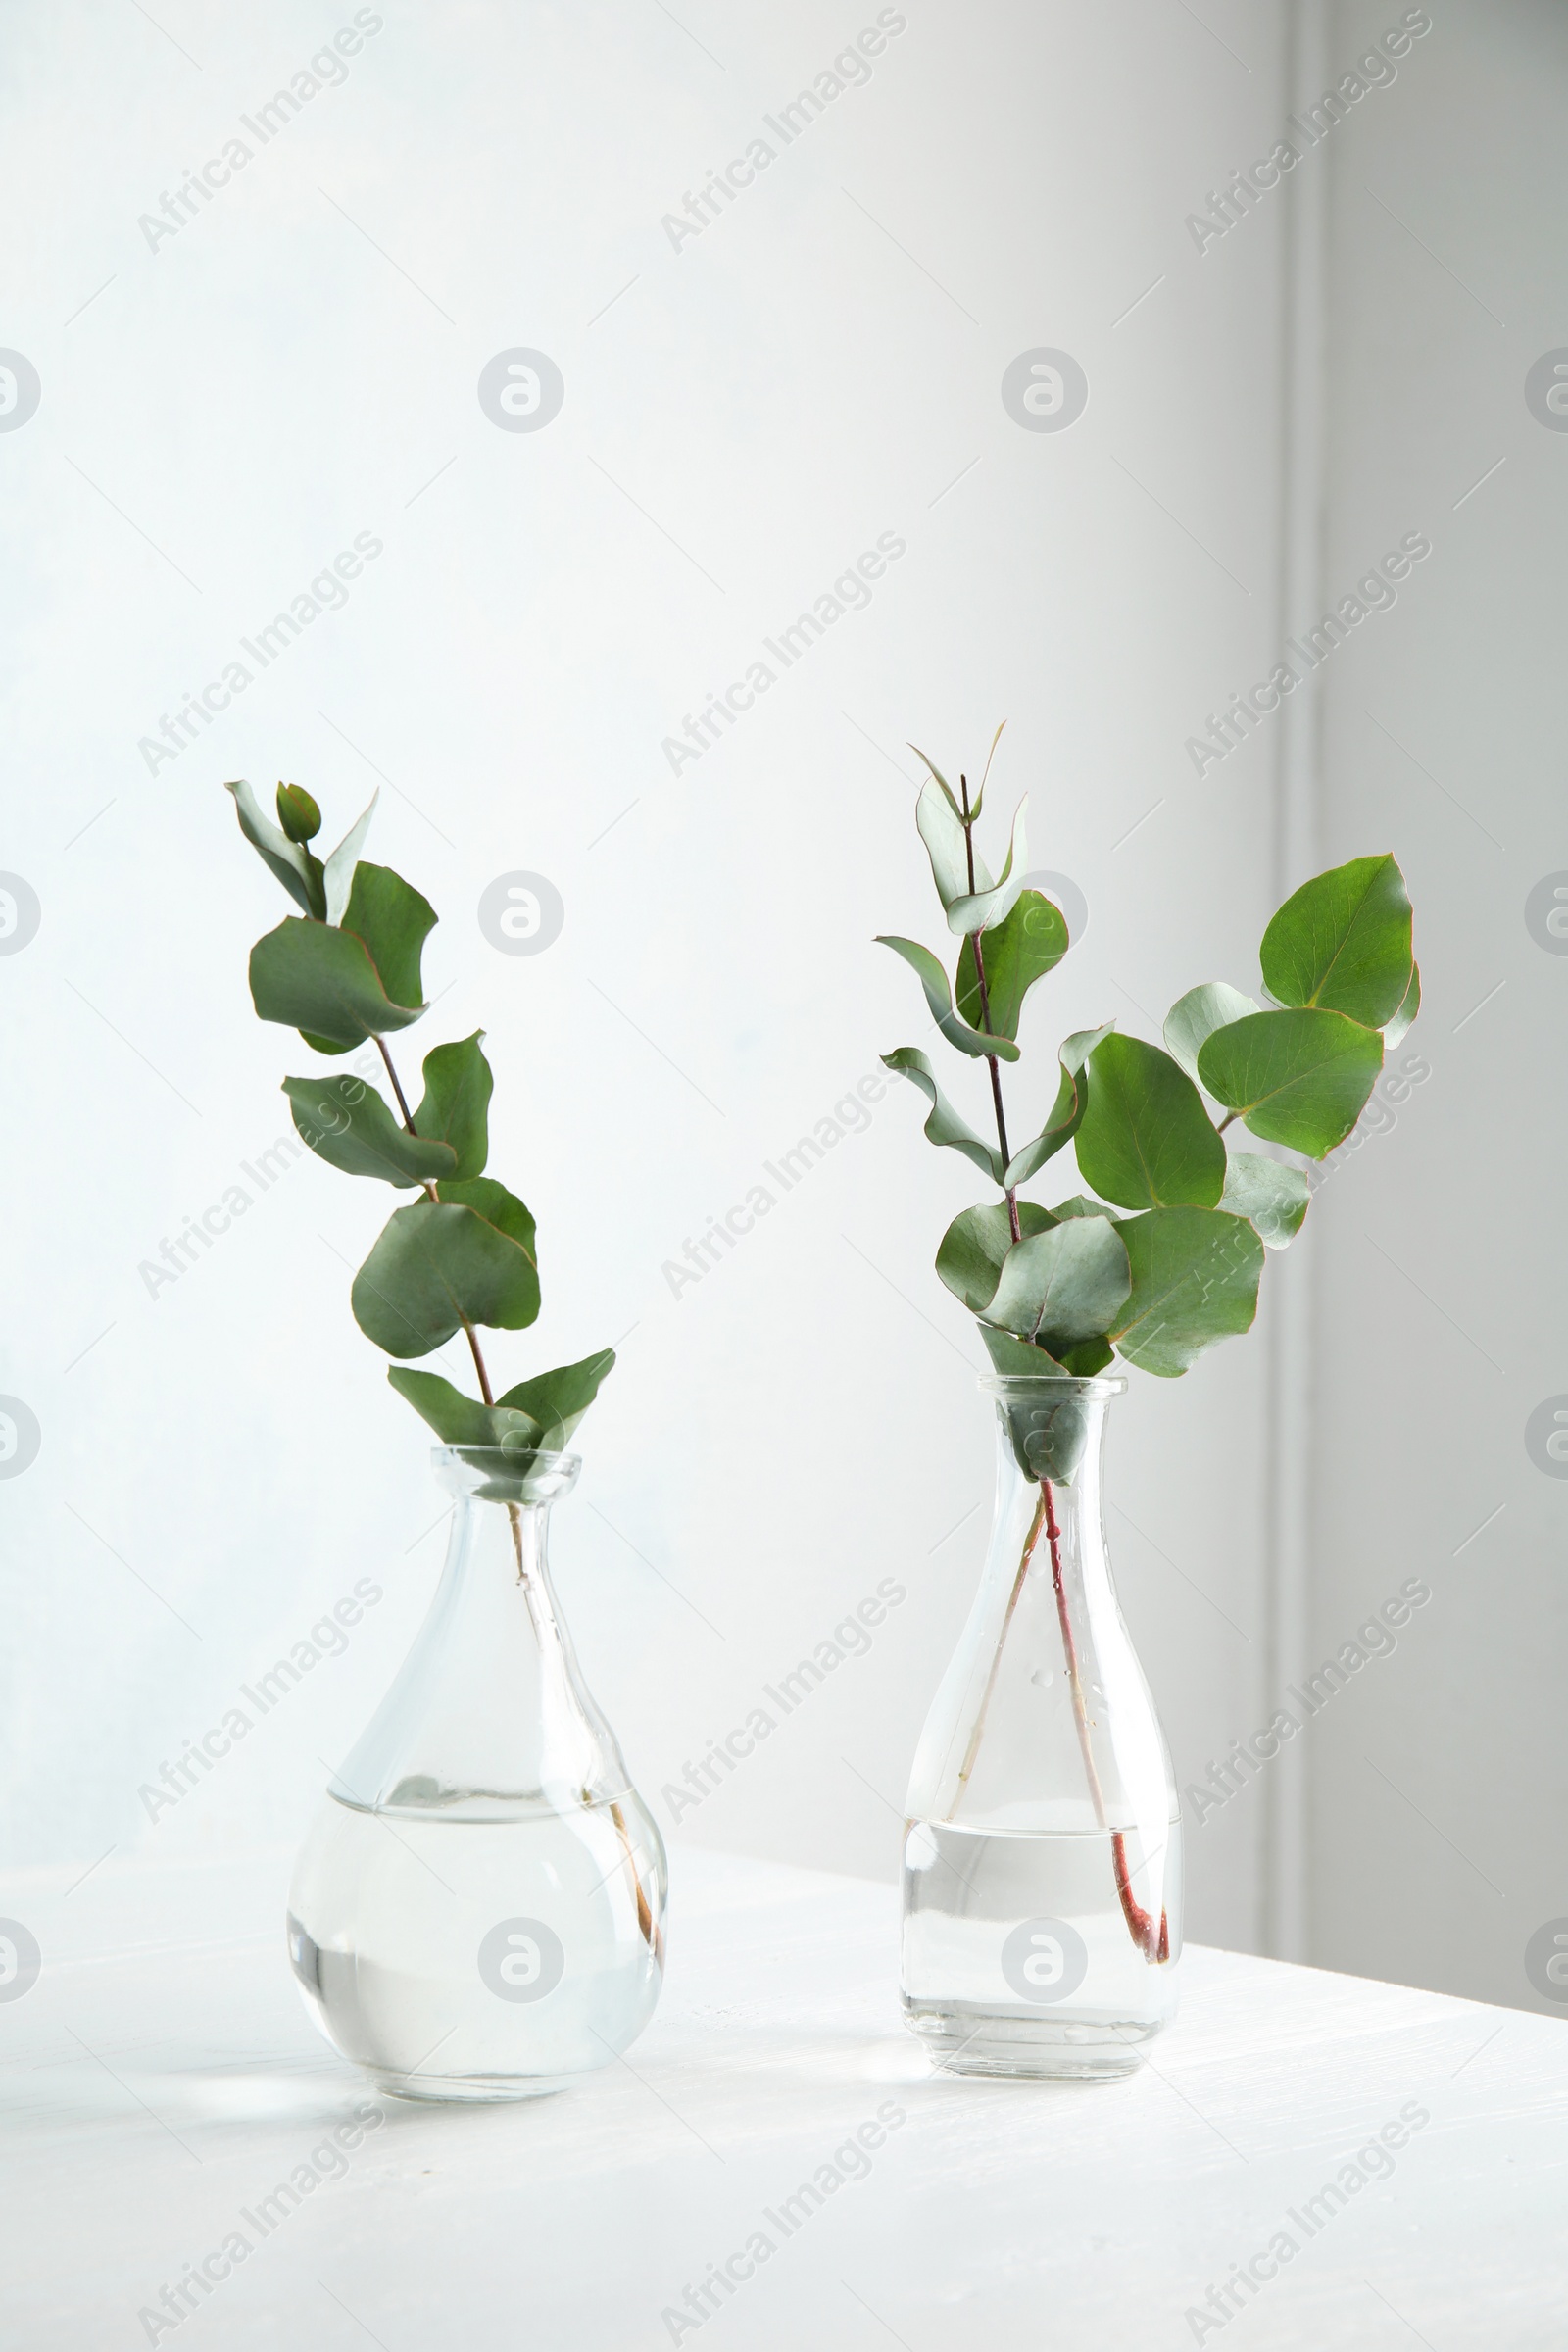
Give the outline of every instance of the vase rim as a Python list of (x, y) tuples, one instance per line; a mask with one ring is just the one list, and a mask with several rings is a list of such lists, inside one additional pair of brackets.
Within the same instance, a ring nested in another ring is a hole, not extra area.
[(543, 1502), (561, 1498), (575, 1486), (582, 1458), (574, 1453), (538, 1448), (459, 1445), (434, 1447), (430, 1456), (434, 1472), (451, 1493), (501, 1502)]
[(998, 1397), (1048, 1396), (1063, 1400), (1074, 1397), (1087, 1401), (1107, 1400), (1126, 1392), (1129, 1383), (1123, 1375), (1073, 1376), (1066, 1374), (990, 1374), (979, 1375), (977, 1384), (984, 1393)]

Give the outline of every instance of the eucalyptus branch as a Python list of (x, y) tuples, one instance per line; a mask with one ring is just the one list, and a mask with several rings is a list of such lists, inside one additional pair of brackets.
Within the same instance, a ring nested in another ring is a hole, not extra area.
[[(945, 1233), (935, 1261), (941, 1278), (976, 1316), (993, 1365), (1006, 1377), (1093, 1377), (1115, 1357), (1166, 1378), (1184, 1374), (1211, 1345), (1251, 1328), (1265, 1255), (1300, 1231), (1310, 1193), (1299, 1168), (1225, 1143), (1238, 1120), (1259, 1138), (1320, 1161), (1353, 1129), (1384, 1061), (1420, 1010), (1408, 894), (1392, 856), (1357, 858), (1304, 882), (1271, 917), (1259, 949), (1265, 1004), (1221, 981), (1191, 988), (1169, 1010), (1158, 1047), (1106, 1028), (1075, 1034), (1060, 1046), (1058, 1096), (1042, 1132), (1014, 1154), (1007, 1136), (1000, 1061), (1013, 1059), (1024, 999), (1070, 946), (1061, 910), (1011, 877), (1026, 856), (1020, 808), (1003, 884), (992, 884), (974, 848), (991, 758), (972, 806), (965, 773), (956, 794), (926, 754), (915, 818), (950, 930), (963, 932), (956, 990), (941, 959), (913, 940), (884, 940), (918, 976), (936, 1030), (959, 1053), (987, 1061), (999, 1150), (972, 1131), (946, 1098), (923, 1051), (902, 1047), (883, 1060), (914, 1081), (930, 1106), (923, 1133), (1000, 1179), (1003, 1200), (963, 1211)], [(963, 1789), (974, 1768), (1003, 1652), (1043, 1527), (1048, 1540), (1075, 1721), (1096, 1817), (1108, 1831), (1061, 1563), (1054, 1492), (1075, 1478), (1085, 1437), (1081, 1420), (1065, 1414), (1043, 1431), (1023, 1412), (1011, 1426), (1018, 1466), (1042, 1494), (1003, 1620), (958, 1783)], [(1152, 1962), (1168, 1957), (1168, 1932), (1134, 1897), (1123, 1832), (1109, 1831), (1118, 1895), (1132, 1937)], [(1019, 1189), (1071, 1141), (1087, 1191), (1049, 1209), (1019, 1200)]]

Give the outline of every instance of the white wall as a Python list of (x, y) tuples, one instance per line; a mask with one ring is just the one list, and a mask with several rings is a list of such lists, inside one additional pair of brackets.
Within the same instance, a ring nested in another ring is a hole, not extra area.
[[(14, 1120), (2, 1386), (38, 1414), (39, 1459), (0, 1489), (7, 1529), (9, 1846), (20, 1859), (291, 1839), (413, 1635), (440, 1563), (423, 1435), (348, 1315), (347, 1283), (390, 1202), (309, 1161), (293, 1167), (180, 1282), (150, 1298), (136, 1268), (286, 1126), (276, 1082), (309, 1055), (250, 1013), (244, 956), (285, 905), (236, 834), (222, 777), (307, 783), (339, 830), (384, 778), (372, 847), (437, 904), (427, 1044), (484, 1023), (499, 1080), (493, 1163), (540, 1217), (546, 1314), (492, 1352), (508, 1379), (624, 1336), (621, 1365), (583, 1432), (584, 1482), (558, 1524), (563, 1588), (590, 1674), (651, 1796), (889, 1573), (908, 1602), (673, 1838), (889, 1874), (908, 1754), (980, 1561), (991, 1450), (973, 1336), (929, 1264), (972, 1173), (922, 1144), (916, 1102), (892, 1097), (703, 1282), (674, 1296), (662, 1267), (918, 1026), (912, 983), (871, 934), (935, 931), (905, 739), (970, 762), (1005, 715), (997, 802), (1031, 790), (1033, 861), (1073, 875), (1091, 907), (1086, 937), (1025, 1021), (1040, 1103), (1057, 1036), (1111, 1013), (1144, 1033), (1199, 978), (1255, 979), (1255, 940), (1311, 825), (1310, 728), (1196, 777), (1183, 744), (1225, 691), (1265, 673), (1296, 621), (1302, 422), (1288, 241), (1317, 202), (1291, 188), (1201, 256), (1183, 223), (1231, 166), (1267, 152), (1294, 98), (1283, 8), (911, 6), (866, 85), (849, 90), (703, 234), (674, 251), (660, 222), (877, 12), (596, 8), (386, 5), (362, 53), (178, 234), (150, 251), (136, 223), (353, 15), (288, 4), (252, 23), (191, 0), (175, 9), (15, 11), (1, 156), (12, 269), (4, 336), (40, 370), (38, 414), (0, 444), (12, 523), (9, 866), (43, 902), (37, 940), (0, 966)], [(1498, 861), (1493, 949), (1446, 895), (1495, 856), (1337, 699), (1376, 661), (1410, 663), (1373, 705), (1424, 759), (1497, 724), (1472, 684), (1496, 514), (1528, 514), (1558, 453), (1518, 401), (1524, 341), (1440, 310), (1406, 257), (1370, 276), (1389, 222), (1348, 230), (1333, 179), (1334, 491), (1322, 563), (1336, 581), (1509, 446), (1503, 502), (1443, 513), (1439, 556), (1322, 702), (1324, 854), (1396, 844), (1415, 884), (1437, 1029), (1514, 959), (1544, 1006), (1556, 973), (1521, 934), (1523, 882), (1555, 861), (1544, 831)], [(1317, 1277), (1317, 1478), (1310, 1641), (1443, 1542), (1442, 1467), (1474, 1524), (1510, 1481), (1509, 1534), (1556, 1504), (1501, 1407), (1473, 1464), (1461, 1346), (1357, 1239), (1363, 1220), (1431, 1291), (1456, 1217), (1482, 1214), (1473, 1108), (1509, 1035), (1493, 1008), (1433, 1058), (1434, 1083), (1324, 1196), (1294, 1290)], [(1307, 1356), (1272, 1279), (1256, 1334), (1175, 1385), (1136, 1379), (1112, 1437), (1117, 1570), (1185, 1783), (1267, 1712), (1294, 1626), (1287, 1396)], [(1192, 1836), (1194, 1934), (1255, 1946), (1308, 1908), (1319, 1957), (1447, 1983), (1459, 1890), (1340, 1758), (1338, 1723), (1312, 1748), (1324, 1777), (1235, 1801)], [(368, 1571), (386, 1598), (200, 1790), (149, 1825), (136, 1788)], [(881, 583), (717, 745), (672, 776), (661, 742), (884, 532), (907, 545)], [(362, 531), (383, 543), (351, 593), (155, 778), (136, 745)], [(1068, 349), (1089, 373), (1088, 412), (1061, 435), (1020, 431), (998, 395), (1006, 363), (1039, 344)], [(474, 918), (484, 885), (516, 867), (549, 875), (566, 905), (561, 939), (537, 958), (497, 955)], [(474, 396), (483, 364), (518, 344), (556, 358), (566, 402), (543, 432), (500, 432)], [(1390, 1770), (1444, 1690), (1413, 1636), (1362, 1694)], [(1343, 139), (1412, 139), (1427, 84), (1461, 89), (1458, 33), (1427, 42)], [(1407, 192), (1465, 233), (1472, 270), (1504, 268), (1502, 234), (1465, 218), (1458, 118), (1442, 160), (1406, 164)], [(1461, 350), (1381, 354), (1397, 299)], [(1480, 1580), (1422, 1618), (1420, 1641), (1449, 1643), (1490, 1595)], [(1385, 1833), (1408, 1884), (1326, 1858)], [(1506, 1999), (1511, 1942), (1481, 1939), (1465, 1966)], [(1379, 1421), (1392, 1395), (1415, 1469), (1391, 1482)], [(1375, 346), (1403, 413), (1348, 388)], [(1460, 1321), (1486, 1320), (1488, 1251), (1476, 1241)], [(1544, 1354), (1508, 1389), (1554, 1386)]]

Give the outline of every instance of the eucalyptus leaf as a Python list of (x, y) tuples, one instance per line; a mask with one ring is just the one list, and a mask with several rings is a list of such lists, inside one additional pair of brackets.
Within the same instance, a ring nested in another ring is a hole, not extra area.
[[(958, 818), (961, 826), (962, 816), (959, 802), (942, 773), (918, 746), (911, 744), (907, 747), (913, 750), (939, 787), (955, 816)], [(917, 803), (917, 826), (918, 822), (918, 807)]]
[[(994, 1297), (1004, 1261), (1014, 1243), (1006, 1203), (979, 1205), (960, 1213), (947, 1229), (937, 1254), (936, 1269), (946, 1286), (978, 1315), (985, 1312)], [(1055, 1222), (1054, 1215), (1037, 1204), (1020, 1200), (1016, 1204), (1021, 1235), (1043, 1233)]]
[(998, 1375), (1009, 1384), (1000, 1398), (1014, 1455), (1024, 1476), (1032, 1481), (1049, 1480), (1061, 1485), (1070, 1484), (1083, 1459), (1091, 1435), (1093, 1407), (1071, 1384), (1074, 1377), (1044, 1349), (982, 1323), (980, 1332)]
[(1088, 1100), (1088, 1087), (1084, 1072), (1088, 1057), (1114, 1030), (1113, 1022), (1096, 1030), (1074, 1033), (1063, 1041), (1058, 1054), (1059, 1077), (1055, 1102), (1042, 1132), (1013, 1155), (1004, 1170), (1004, 1184), (1009, 1190), (1026, 1182), (1073, 1138), (1081, 1121)]
[(370, 1038), (398, 1031), (419, 1018), (424, 1006), (396, 1004), (387, 995), (365, 942), (351, 931), (307, 918), (290, 917), (255, 944), (248, 970), (255, 1010), (262, 1019), (300, 1029), (309, 1042), (330, 1052), (345, 1052)]
[(531, 1264), (537, 1265), (535, 1220), (525, 1204), (498, 1180), (487, 1177), (443, 1181), (440, 1187), (441, 1200), (470, 1207), (522, 1249)]
[(403, 1188), (457, 1175), (457, 1153), (445, 1143), (409, 1134), (376, 1090), (355, 1076), (324, 1076), (284, 1079), (282, 1089), (289, 1099), (295, 1126), (310, 1148), (322, 1159), (345, 1173), (377, 1178)]
[(538, 1273), (526, 1250), (467, 1204), (426, 1201), (396, 1209), (353, 1282), (350, 1303), (363, 1332), (388, 1354), (406, 1358), (426, 1354), (452, 1337), (465, 1323), (514, 1329), (531, 1324), (539, 1310)]
[[(988, 1027), (995, 1034), (1015, 1040), (1023, 1002), (1030, 988), (1058, 964), (1069, 945), (1066, 923), (1058, 908), (1040, 892), (1024, 890), (1004, 921), (965, 939), (959, 956), (956, 992), (958, 1011), (973, 1028)], [(979, 943), (990, 1014), (989, 1024), (983, 1021), (975, 950)]]
[(886, 945), (913, 969), (920, 981), (933, 1021), (950, 1043), (973, 1058), (992, 1056), (1004, 1060), (1017, 1060), (1020, 1048), (1008, 1039), (973, 1029), (955, 1011), (946, 970), (934, 954), (918, 943), (891, 935), (878, 935), (876, 943)]
[(1192, 1080), (1198, 1081), (1198, 1056), (1203, 1043), (1213, 1031), (1259, 1009), (1254, 1000), (1222, 982), (1204, 983), (1184, 995), (1168, 1012), (1162, 1031), (1165, 1048)]
[(1179, 1205), (1214, 1207), (1224, 1187), (1226, 1157), (1224, 1145), (1205, 1111), (1198, 1088), (1169, 1054), (1135, 1038), (1112, 1034), (1098, 1045), (1088, 1060), (1088, 1104), (1074, 1141), (1080, 1173), (1100, 1196), (1129, 1209)]
[(1022, 890), (1028, 856), (1025, 823), (1027, 795), (1014, 813), (1006, 861), (996, 884), (980, 881), (981, 867), (976, 858), (976, 892), (959, 896), (946, 904), (949, 927), (954, 933), (972, 934), (992, 925), (1000, 926), (1009, 914)]
[(1392, 856), (1357, 858), (1311, 878), (1284, 903), (1266, 928), (1259, 955), (1265, 986), (1281, 1006), (1319, 1008), (1338, 1012), (1374, 1029), (1394, 1017), (1408, 992), (1412, 969), (1410, 903), (1401, 871)]
[(326, 859), (324, 868), (325, 919), (332, 924), (341, 924), (350, 899), (356, 868), (378, 799), (378, 788), (367, 808), (348, 833)]
[(1320, 1160), (1352, 1131), (1383, 1064), (1382, 1035), (1335, 1011), (1312, 1008), (1272, 1009), (1245, 1017), (1210, 1035), (1200, 1053), (1201, 1082), (1220, 1102), (1240, 1113), (1253, 1133)]
[(1131, 1293), (1109, 1335), (1126, 1360), (1161, 1377), (1180, 1377), (1204, 1349), (1221, 1339), (1249, 1331), (1255, 1315), (1258, 1285), (1264, 1261), (1263, 1246), (1246, 1219), (1218, 1209), (1178, 1206), (1157, 1208), (1121, 1223), (1117, 1228), (1126, 1248), (1132, 1275)]
[(1299, 1231), (1310, 1201), (1310, 1189), (1302, 1171), (1262, 1154), (1232, 1152), (1228, 1160), (1226, 1182), (1219, 1205), (1223, 1210), (1248, 1218), (1266, 1247), (1283, 1250)]
[(1116, 1221), (1116, 1209), (1080, 1193), (1054, 1206), (1050, 1213), (1057, 1223), (1094, 1216)]
[(916, 825), (930, 860), (933, 879), (945, 912), (970, 893), (969, 860), (972, 851), (976, 887), (989, 889), (991, 880), (946, 782), (932, 770), (935, 780), (922, 785), (916, 804)]
[(292, 841), (264, 813), (248, 781), (234, 779), (223, 786), (234, 798), (240, 831), (306, 914), (320, 919), (328, 911), (320, 861), (302, 844)]
[(1091, 1378), (1097, 1376), (1114, 1361), (1114, 1349), (1108, 1341), (1102, 1337), (1094, 1337), (1064, 1348), (1060, 1359), (1064, 1370), (1076, 1378)]
[(1420, 984), (1419, 965), (1412, 961), (1410, 980), (1405, 996), (1394, 1015), (1382, 1026), (1386, 1052), (1399, 1044), (1413, 1023), (1420, 1009)]
[(987, 1322), (1044, 1346), (1060, 1361), (1063, 1348), (1107, 1333), (1128, 1297), (1132, 1282), (1128, 1254), (1116, 1226), (1104, 1218), (1089, 1217), (1058, 1224), (1014, 1244), (1004, 1260), (996, 1292), (985, 1313)]
[(927, 1056), (917, 1049), (902, 1048), (880, 1057), (884, 1066), (908, 1078), (925, 1096), (931, 1107), (922, 1132), (933, 1145), (955, 1148), (1001, 1186), (1003, 1175), (999, 1152), (984, 1142), (956, 1112), (936, 1081)]
[(422, 944), (438, 917), (423, 896), (391, 869), (362, 860), (355, 867), (342, 927), (365, 942), (388, 998), (397, 1005), (424, 1009), (420, 974)]
[(575, 1431), (616, 1362), (614, 1349), (602, 1349), (572, 1364), (556, 1368), (511, 1388), (498, 1401), (499, 1409), (524, 1410), (538, 1425), (541, 1431), (540, 1446), (546, 1449), (560, 1450)]
[(446, 1445), (479, 1447), (539, 1447), (542, 1431), (531, 1415), (485, 1404), (465, 1395), (441, 1376), (395, 1364), (388, 1369), (388, 1383), (411, 1404)]
[(480, 1045), (484, 1032), (479, 1029), (466, 1039), (435, 1048), (423, 1061), (424, 1093), (414, 1116), (414, 1128), (420, 1138), (435, 1139), (451, 1147), (457, 1160), (451, 1173), (462, 1180), (480, 1175), (486, 1163), (488, 1149), (488, 1107), (494, 1085), (493, 1075)]

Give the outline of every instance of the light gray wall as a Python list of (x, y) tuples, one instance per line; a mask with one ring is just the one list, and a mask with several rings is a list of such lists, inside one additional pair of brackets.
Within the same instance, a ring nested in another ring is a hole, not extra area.
[[(1523, 397), (1531, 363), (1568, 340), (1558, 166), (1568, 115), (1568, 21), (1552, 6), (1449, 0), (1393, 88), (1335, 133), (1328, 236), (1327, 415), (1330, 457), (1322, 559), (1325, 598), (1406, 528), (1429, 531), (1434, 552), (1393, 612), (1375, 615), (1324, 669), (1320, 820), (1324, 857), (1396, 847), (1416, 900), (1426, 1007), (1411, 1042), (1432, 1073), (1318, 1200), (1315, 1242), (1311, 1628), (1312, 1662), (1332, 1654), (1375, 1604), (1413, 1574), (1432, 1590), (1394, 1656), (1368, 1665), (1312, 1730), (1310, 1954), (1323, 1963), (1544, 2009), (1522, 1965), (1532, 1932), (1568, 1911), (1563, 1823), (1564, 1534), (1568, 1488), (1527, 1455), (1527, 1417), (1568, 1387), (1563, 1262), (1553, 1227), (1564, 1154), (1563, 1048), (1568, 963), (1526, 929), (1525, 900), (1540, 878), (1568, 867), (1568, 810), (1557, 729), (1568, 437), (1536, 421)], [(1353, 54), (1368, 11), (1333, 10), (1336, 53)]]

